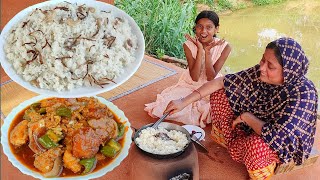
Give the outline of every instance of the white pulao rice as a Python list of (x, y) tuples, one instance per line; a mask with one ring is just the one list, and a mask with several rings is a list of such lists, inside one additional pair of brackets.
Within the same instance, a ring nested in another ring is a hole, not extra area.
[[(153, 127), (149, 127), (147, 128), (142, 130), (140, 134), (136, 139), (136, 141), (139, 147), (145, 151), (154, 154), (165, 155), (175, 153), (183, 150), (186, 145), (188, 144), (188, 140), (186, 134), (182, 133), (181, 131), (173, 130), (167, 130), (162, 127), (160, 127), (157, 129), (151, 128)], [(172, 140), (165, 140), (158, 136), (156, 135), (159, 133), (164, 133), (168, 135)]]
[[(23, 77), (23, 79), (40, 88), (61, 91), (69, 90), (83, 86), (100, 86), (106, 83), (114, 83), (109, 81), (120, 76), (123, 72), (124, 67), (135, 61), (134, 54), (137, 48), (137, 37), (131, 32), (131, 28), (127, 20), (122, 17), (115, 17), (112, 11), (108, 12), (83, 5), (72, 4), (64, 2), (56, 5), (43, 7), (40, 9), (35, 9), (12, 28), (6, 40), (5, 49), (6, 56), (8, 60), (13, 66), (17, 73)], [(113, 43), (113, 36), (115, 39)]]

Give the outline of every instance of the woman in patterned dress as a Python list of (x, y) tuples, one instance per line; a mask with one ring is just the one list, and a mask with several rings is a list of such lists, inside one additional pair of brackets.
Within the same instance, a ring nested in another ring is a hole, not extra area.
[(173, 113), (178, 112), (190, 103), (210, 94), (212, 125), (212, 132), (218, 132), (223, 135), (219, 142), (227, 148), (232, 158), (237, 162), (244, 163), (251, 179), (267, 179), (272, 176), (276, 163), (287, 163), (293, 160), (296, 165), (302, 164), (304, 160), (308, 158), (314, 142), (314, 138), (316, 127), (317, 106), (318, 98), (316, 89), (313, 83), (305, 77), (309, 63), (307, 57), (299, 44), (294, 40), (290, 38), (280, 38), (268, 44), (259, 64), (251, 68), (210, 81), (183, 99), (171, 101), (168, 105), (165, 111)]

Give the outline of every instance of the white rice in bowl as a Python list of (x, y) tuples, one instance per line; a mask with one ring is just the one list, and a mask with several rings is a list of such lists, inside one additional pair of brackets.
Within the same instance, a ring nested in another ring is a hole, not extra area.
[[(164, 155), (171, 154), (178, 152), (184, 149), (184, 147), (188, 144), (188, 140), (186, 134), (182, 133), (181, 131), (173, 130), (167, 130), (162, 127), (160, 127), (157, 129), (151, 128), (153, 127), (149, 127), (147, 128), (142, 130), (140, 133), (139, 137), (136, 138), (136, 142), (141, 149), (147, 152), (154, 154)], [(172, 140), (167, 140), (162, 138), (157, 135), (160, 133), (164, 133), (168, 135)]]
[(58, 4), (35, 9), (12, 28), (6, 40), (4, 49), (7, 59), (12, 64), (18, 75), (22, 75), (23, 79), (40, 88), (58, 91), (70, 90), (82, 86), (101, 86), (110, 83), (117, 83), (112, 81), (123, 73), (123, 69), (129, 64), (135, 61), (134, 55), (137, 48), (137, 38), (133, 33), (127, 19), (120, 17), (115, 17), (112, 11), (108, 12), (84, 5), (80, 5), (64, 2)]

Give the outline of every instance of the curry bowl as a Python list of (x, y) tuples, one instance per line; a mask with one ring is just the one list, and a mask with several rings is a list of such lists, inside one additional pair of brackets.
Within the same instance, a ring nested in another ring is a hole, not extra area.
[[(185, 151), (189, 146), (191, 142), (191, 138), (189, 132), (184, 128), (176, 124), (165, 122), (163, 122), (159, 124), (158, 128), (161, 129), (165, 129), (167, 134), (169, 135), (165, 135), (161, 134), (159, 138), (159, 133), (156, 133), (156, 139), (154, 139), (154, 137), (149, 138), (144, 142), (153, 142), (158, 141), (157, 139), (161, 138), (165, 140), (161, 142), (163, 143), (167, 143), (164, 141), (169, 141), (171, 140), (176, 141), (177, 145), (179, 142), (184, 141), (182, 145), (178, 148), (176, 148), (177, 151), (169, 153), (159, 153), (151, 152), (152, 148), (147, 150), (147, 149), (142, 146), (141, 141), (139, 141), (139, 138), (143, 132), (143, 131), (147, 130), (152, 127), (153, 123), (149, 124), (146, 125), (141, 128), (135, 132), (133, 139), (133, 140), (140, 151), (149, 156), (153, 158), (160, 159), (168, 159), (177, 157), (185, 152)], [(174, 131), (178, 133), (180, 137), (174, 137), (178, 135), (175, 135), (171, 136), (169, 133), (171, 132)], [(159, 148), (168, 148), (168, 147), (163, 144), (163, 146)], [(182, 140), (180, 139), (181, 135), (186, 139)], [(174, 138), (170, 139), (172, 137)]]
[[(100, 97), (88, 97), (73, 99), (54, 98), (48, 96), (40, 95), (25, 101), (13, 109), (5, 119), (1, 129), (1, 143), (5, 154), (10, 162), (23, 173), (39, 179), (90, 179), (100, 177), (111, 171), (116, 167), (127, 157), (131, 143), (132, 131), (130, 127), (130, 123), (122, 111), (112, 103)], [(26, 130), (14, 130), (19, 127), (22, 122), (26, 122)], [(23, 136), (18, 138), (20, 132), (25, 133), (26, 141), (22, 142)], [(56, 155), (51, 163), (45, 164), (48, 159)], [(47, 172), (43, 171), (43, 167), (53, 168)], [(71, 172), (77, 168), (77, 164), (79, 168), (76, 173)], [(99, 142), (95, 144), (90, 142)], [(55, 122), (61, 123), (56, 125)], [(59, 119), (59, 121), (51, 121)]]

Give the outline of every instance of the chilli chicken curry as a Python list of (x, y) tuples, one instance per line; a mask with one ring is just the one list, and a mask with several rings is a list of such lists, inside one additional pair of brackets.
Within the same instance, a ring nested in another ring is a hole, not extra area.
[(11, 149), (14, 154), (24, 165), (33, 170), (40, 172), (45, 177), (74, 176), (83, 175), (102, 168), (109, 164), (117, 155), (121, 151), (124, 141), (123, 137), (126, 130), (124, 123), (119, 121), (116, 116), (105, 104), (101, 103), (98, 99), (92, 97), (90, 98), (53, 98), (45, 99), (31, 105), (18, 114), (15, 118), (9, 130), (9, 138)]

